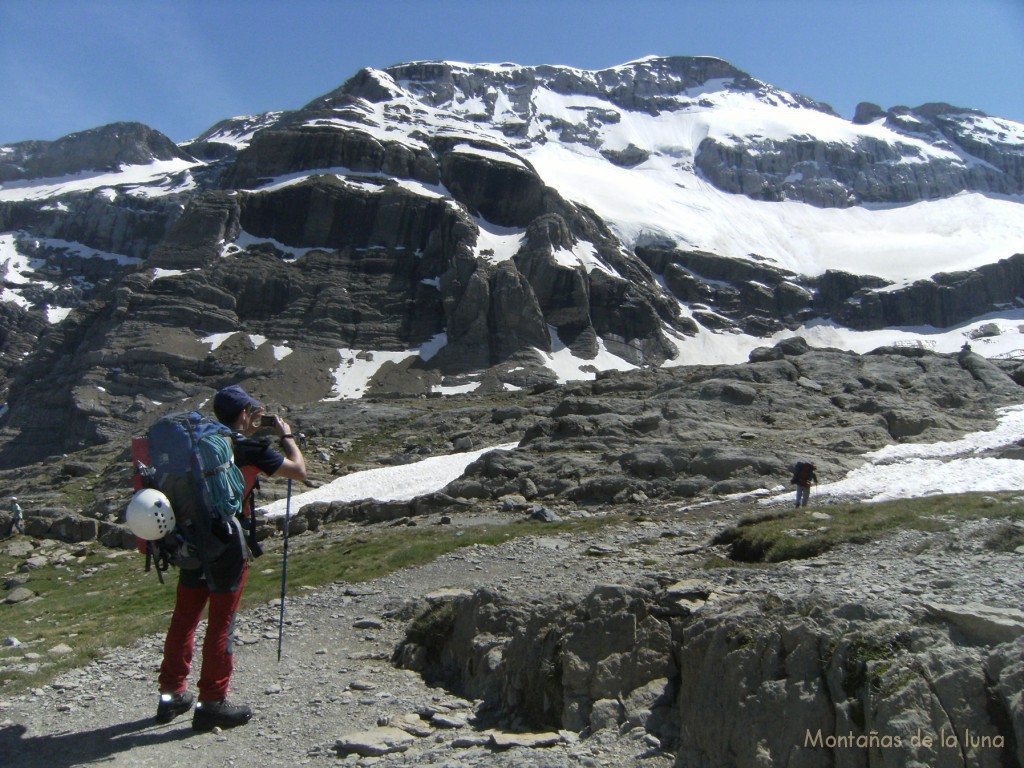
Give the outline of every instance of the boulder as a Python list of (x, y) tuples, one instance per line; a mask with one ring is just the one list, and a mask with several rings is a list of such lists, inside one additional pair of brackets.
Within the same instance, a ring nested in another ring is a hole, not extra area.
[(32, 599), (36, 596), (36, 593), (27, 587), (16, 587), (8, 592), (2, 601), (7, 604), (17, 604)]
[(64, 542), (73, 543), (96, 540), (99, 532), (99, 522), (93, 519), (83, 517), (76, 515), (71, 515), (54, 520), (47, 531), (49, 536)]
[(554, 732), (540, 733), (515, 733), (495, 731), (491, 733), (489, 743), (494, 750), (502, 751), (518, 747), (531, 749), (551, 747), (560, 744), (563, 740), (560, 734)]
[(970, 642), (985, 645), (995, 645), (1012, 641), (1024, 634), (1024, 611), (1013, 609), (993, 607), (978, 603), (955, 605), (929, 602), (922, 605), (930, 615), (950, 624)]
[(752, 387), (732, 381), (710, 380), (701, 385), (700, 396), (706, 399), (718, 399), (728, 403), (739, 405), (747, 405), (754, 402), (757, 397), (757, 391)]

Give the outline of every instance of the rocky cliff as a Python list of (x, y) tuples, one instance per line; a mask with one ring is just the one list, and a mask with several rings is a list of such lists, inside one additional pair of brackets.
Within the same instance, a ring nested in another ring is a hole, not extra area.
[[(767, 337), (821, 318), (861, 330), (929, 324), (940, 328), (1018, 306), (1024, 287), (1018, 254), (997, 251), (999, 258), (905, 283), (859, 271), (857, 267), (797, 270), (782, 258), (701, 247), (699, 206), (645, 198), (617, 185), (659, 175), (674, 190), (714, 187), (712, 200), (800, 201), (808, 209), (947, 200), (959, 193), (1006, 196), (1022, 192), (1022, 126), (942, 104), (888, 110), (863, 105), (852, 123), (807, 97), (785, 93), (715, 58), (649, 58), (594, 73), (567, 68), (422, 62), (359, 72), (336, 90), (296, 110), (226, 120), (181, 146), (144, 125), (116, 124), (59, 139), (0, 147), (0, 252), (7, 286), (0, 318), (0, 389), (9, 408), (0, 422), (0, 465), (9, 466), (123, 437), (147, 424), (160, 409), (192, 407), (224, 383), (242, 381), (263, 398), (309, 403), (352, 396), (340, 383), (357, 359), (392, 361), (359, 389), (381, 395), (434, 395), (473, 384), (498, 389), (530, 387), (565, 378), (555, 355), (567, 354), (577, 377), (599, 369), (687, 363), (686, 340), (708, 333)], [(605, 200), (640, 206), (639, 220), (610, 215)], [(677, 232), (665, 234), (666, 211), (687, 213)], [(771, 245), (778, 234), (752, 225), (748, 234)], [(714, 220), (711, 246), (735, 225)], [(600, 184), (572, 181), (589, 173), (611, 174)]]
[[(531, 730), (568, 730), (593, 736), (608, 728), (623, 734), (640, 727), (655, 746), (675, 756), (674, 765), (904, 766), (909, 765), (1002, 766), (1021, 762), (1022, 715), (1016, 690), (1020, 680), (1021, 612), (972, 604), (944, 605), (923, 600), (904, 609), (882, 604), (895, 596), (883, 587), (866, 603), (833, 601), (826, 586), (815, 591), (793, 584), (756, 586), (750, 574), (729, 574), (746, 589), (714, 575), (677, 581), (668, 576), (636, 585), (602, 584), (581, 598), (547, 595), (544, 601), (513, 600), (488, 591), (439, 600), (413, 623), (394, 660), (468, 698), (482, 701), (480, 716)], [(842, 582), (849, 567), (848, 553), (818, 566)], [(874, 561), (890, 568), (886, 555)]]

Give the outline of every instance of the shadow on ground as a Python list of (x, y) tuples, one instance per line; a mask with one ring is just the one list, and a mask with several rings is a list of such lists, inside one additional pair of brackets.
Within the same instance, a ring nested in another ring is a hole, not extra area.
[(108, 761), (116, 755), (136, 748), (184, 740), (194, 735), (188, 720), (181, 721), (182, 727), (155, 725), (151, 717), (87, 731), (69, 731), (47, 735), (26, 737), (26, 728), (21, 725), (10, 725), (0, 728), (0, 754), (5, 768), (66, 768)]

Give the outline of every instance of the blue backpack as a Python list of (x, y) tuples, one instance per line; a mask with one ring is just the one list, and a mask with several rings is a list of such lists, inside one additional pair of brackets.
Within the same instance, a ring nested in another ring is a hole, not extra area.
[(245, 483), (242, 473), (233, 460), (232, 433), (227, 427), (196, 412), (167, 415), (157, 420), (150, 428), (148, 435), (149, 451), (155, 486), (162, 489), (169, 477), (191, 475), (194, 488), (200, 498), (202, 510), (208, 514), (211, 524), (219, 521), (228, 522), (241, 513)]
[(175, 515), (175, 529), (160, 541), (147, 543), (147, 571), (152, 558), (156, 562), (158, 575), (170, 565), (193, 570), (201, 569), (211, 585), (216, 583), (210, 565), (233, 541), (246, 557), (251, 553), (239, 520), (242, 514), (245, 483), (241, 469), (234, 463), (231, 431), (228, 427), (197, 412), (169, 414), (160, 418), (149, 428), (146, 443), (146, 466), (136, 468), (141, 476), (140, 485), (157, 488), (167, 496)]

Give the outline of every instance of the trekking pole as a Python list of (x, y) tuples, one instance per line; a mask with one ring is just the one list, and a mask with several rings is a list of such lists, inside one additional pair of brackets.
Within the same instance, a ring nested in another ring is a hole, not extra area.
[(285, 604), (287, 572), (288, 545), (290, 521), (290, 507), (292, 492), (292, 479), (288, 479), (285, 523), (284, 528), (283, 560), (279, 626), (279, 630), (277, 652), (277, 661), (280, 662), (283, 642), (283, 634), (285, 611)]

